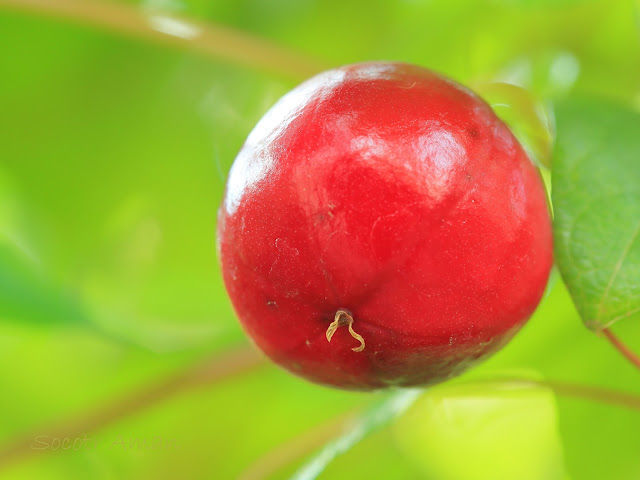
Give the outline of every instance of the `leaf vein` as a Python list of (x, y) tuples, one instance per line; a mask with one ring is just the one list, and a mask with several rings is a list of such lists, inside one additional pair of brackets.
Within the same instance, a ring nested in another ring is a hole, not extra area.
[(612, 287), (632, 246), (637, 239), (640, 233), (640, 222), (637, 226), (632, 234), (630, 239), (623, 250), (619, 259), (615, 266), (604, 292), (598, 307), (597, 320), (601, 323), (605, 305)]

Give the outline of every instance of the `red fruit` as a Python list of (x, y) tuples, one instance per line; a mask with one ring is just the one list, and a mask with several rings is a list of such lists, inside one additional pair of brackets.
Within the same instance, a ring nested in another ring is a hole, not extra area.
[(465, 88), (428, 70), (400, 63), (373, 63), (348, 66), (322, 73), (285, 95), (258, 123), (234, 162), (219, 215), (218, 238), (224, 281), (241, 323), (255, 342), (272, 360), (294, 373), (315, 382), (352, 389), (431, 384), (455, 376), (503, 346), (532, 314), (544, 291), (552, 262), (552, 235), (545, 190), (539, 174), (513, 136), (486, 103)]

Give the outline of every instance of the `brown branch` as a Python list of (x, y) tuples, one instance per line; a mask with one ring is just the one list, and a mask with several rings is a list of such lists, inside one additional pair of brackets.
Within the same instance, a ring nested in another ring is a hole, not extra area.
[(50, 426), (25, 435), (0, 448), (0, 471), (17, 461), (38, 453), (32, 446), (35, 437), (40, 436), (76, 438), (87, 433), (98, 430), (168, 399), (176, 395), (199, 387), (211, 385), (233, 376), (245, 373), (264, 363), (264, 358), (252, 348), (244, 347), (218, 355), (214, 358), (197, 364), (123, 397), (109, 404)]
[(565, 396), (588, 400), (599, 403), (612, 405), (640, 411), (640, 396), (634, 394), (592, 386), (572, 383), (552, 381), (540, 381), (535, 383), (542, 387), (547, 387), (554, 391), (558, 396)]
[(640, 369), (640, 357), (627, 346), (619, 339), (615, 336), (609, 328), (603, 328), (601, 331), (602, 333), (609, 341), (629, 362), (637, 368)]
[(596, 386), (549, 380), (513, 379), (503, 379), (499, 380), (481, 380), (458, 384), (460, 387), (472, 385), (491, 385), (500, 388), (508, 387), (509, 388), (519, 387), (526, 388), (547, 388), (553, 391), (558, 396), (572, 397), (597, 403), (606, 404), (640, 411), (640, 396), (635, 394), (614, 390)]
[(208, 57), (290, 78), (297, 81), (307, 78), (325, 69), (325, 65), (259, 37), (220, 25), (198, 21), (170, 13), (163, 13), (153, 10), (144, 10), (130, 5), (92, 0), (0, 0), (0, 6), (19, 11), (50, 16), (114, 33), (144, 40), (152, 43), (177, 47), (198, 52)]

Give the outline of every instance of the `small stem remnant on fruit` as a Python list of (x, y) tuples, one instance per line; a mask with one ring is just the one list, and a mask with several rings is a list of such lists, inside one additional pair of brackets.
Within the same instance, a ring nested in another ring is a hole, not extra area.
[(345, 309), (340, 309), (336, 312), (334, 320), (329, 326), (326, 332), (326, 337), (329, 343), (338, 327), (344, 326), (348, 326), (349, 332), (353, 338), (357, 339), (361, 343), (358, 347), (351, 348), (355, 352), (360, 352), (364, 350), (365, 346), (365, 342), (362, 336), (355, 332), (352, 327), (354, 320), (351, 312)]

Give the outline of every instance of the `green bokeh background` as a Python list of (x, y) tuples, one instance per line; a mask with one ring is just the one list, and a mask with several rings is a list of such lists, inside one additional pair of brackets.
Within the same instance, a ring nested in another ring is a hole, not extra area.
[[(317, 431), (345, 413), (364, 409), (386, 394), (347, 393), (309, 384), (267, 364), (198, 388), (175, 392), (128, 416), (87, 433), (92, 446), (69, 451), (33, 450), (34, 437), (63, 431), (72, 420), (225, 351), (247, 345), (222, 285), (215, 250), (215, 222), (227, 172), (246, 135), (268, 107), (301, 79), (122, 36), (78, 24), (0, 6), (0, 450), (26, 436), (28, 455), (9, 461), (0, 455), (0, 479), (233, 479), (279, 449), (288, 453), (267, 478), (289, 478), (308, 457), (311, 448), (298, 454), (288, 446), (319, 442)], [(241, 0), (179, 0), (130, 2), (132, 7), (173, 12), (249, 33), (328, 67), (368, 60), (402, 60), (426, 66), (473, 86), (501, 80), (523, 86), (553, 129), (553, 103), (569, 95), (597, 95), (640, 109), (640, 32), (637, 5), (629, 1), (533, 0), (405, 0), (401, 1)], [(527, 326), (504, 350), (456, 382), (426, 392), (391, 425), (373, 432), (330, 464), (320, 478), (477, 479), (640, 479), (640, 412), (558, 395), (547, 389), (512, 391), (463, 384), (478, 378), (513, 376), (585, 383), (640, 393), (640, 376), (607, 342), (585, 329), (558, 274), (553, 273), (545, 299)], [(617, 333), (640, 350), (640, 324), (629, 321), (618, 324)], [(516, 130), (528, 131), (527, 112), (498, 105)]]

